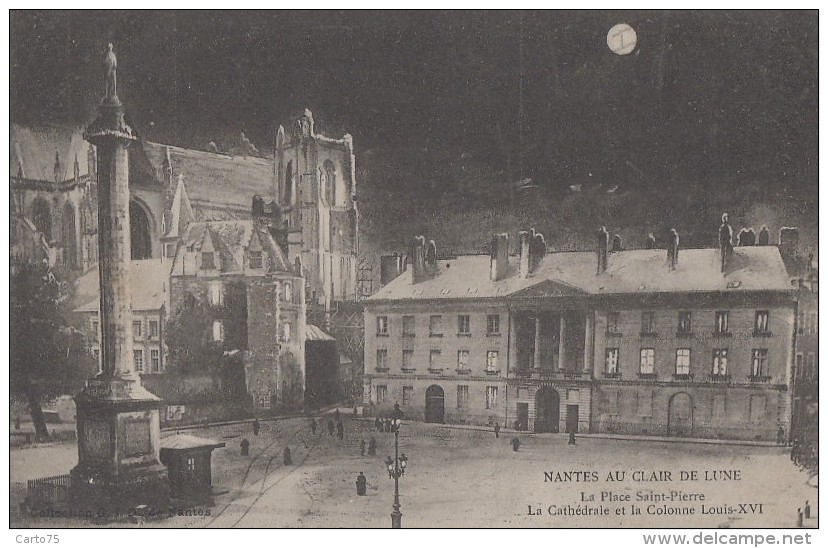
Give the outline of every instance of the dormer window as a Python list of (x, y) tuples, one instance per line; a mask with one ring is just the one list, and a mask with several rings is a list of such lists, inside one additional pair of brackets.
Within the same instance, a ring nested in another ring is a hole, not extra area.
[(249, 268), (254, 269), (259, 269), (263, 267), (263, 255), (262, 251), (249, 251)]
[(202, 252), (201, 255), (202, 258), (201, 263), (201, 269), (216, 269), (215, 263), (215, 259), (214, 252)]

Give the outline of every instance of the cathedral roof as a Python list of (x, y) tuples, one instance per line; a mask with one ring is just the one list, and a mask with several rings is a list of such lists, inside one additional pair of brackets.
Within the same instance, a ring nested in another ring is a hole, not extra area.
[(21, 170), (24, 179), (49, 182), (55, 182), (56, 152), (59, 157), (59, 173), (58, 178), (60, 182), (74, 179), (74, 163), (77, 156), (81, 177), (88, 176), (88, 167), (87, 156), (90, 144), (83, 139), (81, 128), (57, 125), (38, 125), (26, 126), (12, 123), (10, 127), (10, 177), (17, 177)]

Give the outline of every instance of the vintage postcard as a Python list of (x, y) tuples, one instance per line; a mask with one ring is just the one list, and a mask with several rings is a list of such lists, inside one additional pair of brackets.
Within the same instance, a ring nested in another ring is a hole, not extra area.
[(18, 11), (10, 12), (10, 523), (12, 528), (777, 528), (818, 528), (818, 13), (807, 11)]

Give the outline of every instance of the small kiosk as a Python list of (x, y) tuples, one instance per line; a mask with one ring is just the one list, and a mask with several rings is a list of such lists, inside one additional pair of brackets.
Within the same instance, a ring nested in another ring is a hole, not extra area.
[(212, 504), (212, 486), (211, 457), (213, 449), (225, 447), (225, 443), (188, 434), (175, 434), (161, 440), (160, 459), (163, 464), (167, 466), (171, 498), (192, 502)]

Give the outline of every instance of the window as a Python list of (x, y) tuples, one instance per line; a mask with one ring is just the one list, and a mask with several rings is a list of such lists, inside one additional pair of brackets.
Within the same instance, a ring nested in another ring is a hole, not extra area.
[(223, 328), (222, 322), (218, 320), (214, 320), (212, 326), (212, 333), (213, 341), (218, 342), (223, 341), (224, 337)]
[(457, 356), (457, 367), (458, 371), (468, 372), (469, 352), (468, 350), (459, 350)]
[(616, 311), (611, 311), (607, 313), (607, 333), (620, 333), (620, 313)]
[(254, 269), (259, 269), (263, 267), (263, 256), (262, 251), (249, 251), (249, 268)]
[(690, 311), (680, 311), (678, 318), (678, 333), (683, 334), (691, 333), (692, 329), (692, 315)]
[(689, 348), (681, 348), (676, 350), (676, 361), (675, 374), (678, 376), (689, 376), (690, 372), (691, 357)]
[(166, 257), (170, 258), (174, 257), (176, 248), (176, 244), (172, 243), (167, 243), (165, 247), (166, 251)]
[(412, 386), (403, 386), (402, 391), (402, 406), (405, 407), (410, 405), (412, 399), (414, 387)]
[(149, 337), (155, 339), (153, 338), (158, 338), (159, 334), (159, 322), (154, 320), (150, 320), (152, 321), (149, 321)]
[(729, 311), (717, 311), (715, 321), (715, 332), (720, 334), (729, 332)]
[(769, 330), (769, 312), (766, 310), (761, 310), (755, 312), (754, 333), (767, 333)]
[(289, 282), (285, 282), (284, 285), (284, 299), (286, 303), (292, 303), (293, 301), (293, 297), (292, 284)]
[(410, 350), (403, 350), (402, 357), (402, 371), (414, 371), (413, 361), (413, 357), (414, 351), (409, 349)]
[(728, 349), (713, 349), (713, 356), (712, 375), (715, 377), (722, 377), (728, 374)]
[(435, 337), (442, 337), (442, 315), (432, 315), (429, 319), (429, 332), (430, 336)]
[(654, 366), (655, 361), (654, 358), (654, 348), (642, 348), (640, 352), (640, 374), (645, 375), (655, 375)]
[(134, 358), (134, 363), (135, 371), (139, 373), (143, 373), (144, 369), (143, 350), (133, 350)]
[(644, 334), (653, 334), (656, 332), (655, 317), (655, 313), (651, 311), (642, 312), (642, 321), (641, 332)]
[(468, 405), (468, 397), (469, 393), (468, 390), (468, 386), (464, 385), (459, 385), (457, 388), (457, 409), (466, 408)]
[(159, 349), (150, 349), (151, 363), (151, 373), (160, 373), (160, 353)]
[(187, 470), (190, 471), (195, 471), (195, 458), (193, 457), (188, 457), (187, 462)]
[(285, 342), (290, 342), (291, 340), (291, 324), (287, 322), (285, 322), (284, 324), (283, 322), (282, 335), (282, 341)]
[(388, 316), (378, 316), (376, 321), (377, 325), (377, 336), (388, 336)]
[(139, 320), (137, 320), (132, 322), (132, 326), (133, 336), (134, 339), (141, 339), (142, 335), (142, 322)]
[(500, 316), (497, 314), (488, 314), (487, 317), (487, 335), (500, 335)]
[(201, 268), (204, 269), (215, 269), (215, 261), (213, 252), (202, 252), (201, 257), (202, 257)]
[(92, 321), (92, 333), (91, 340), (96, 343), (100, 340), (99, 329), (99, 322), (97, 321)]
[(469, 315), (458, 315), (458, 335), (468, 335), (471, 333), (470, 328), (470, 319)]
[(754, 349), (752, 352), (752, 357), (751, 376), (754, 378), (762, 378), (768, 376), (768, 366), (767, 361), (768, 349)]
[(431, 350), (429, 357), (429, 369), (434, 370), (438, 370), (442, 369), (441, 360), (441, 350)]
[(498, 367), (498, 351), (487, 351), (486, 362), (486, 368), (487, 372), (496, 372)]
[(498, 401), (498, 387), (494, 386), (486, 386), (486, 408), (489, 409), (496, 408)]
[(817, 313), (812, 311), (809, 315), (810, 319), (809, 326), (809, 334), (817, 334), (818, 332)]
[(415, 316), (403, 316), (402, 320), (403, 326), (403, 337), (415, 337)]
[(387, 385), (376, 385), (376, 403), (379, 404), (386, 402), (387, 398)]
[(388, 353), (387, 349), (378, 349), (376, 355), (376, 370), (388, 370)]
[(605, 352), (605, 371), (607, 375), (619, 375), (619, 348), (607, 348)]
[(638, 415), (641, 417), (652, 417), (652, 397), (653, 393), (649, 390), (643, 390), (638, 393)]
[(222, 282), (217, 280), (209, 282), (209, 292), (208, 294), (209, 304), (216, 306), (223, 304), (223, 293)]

